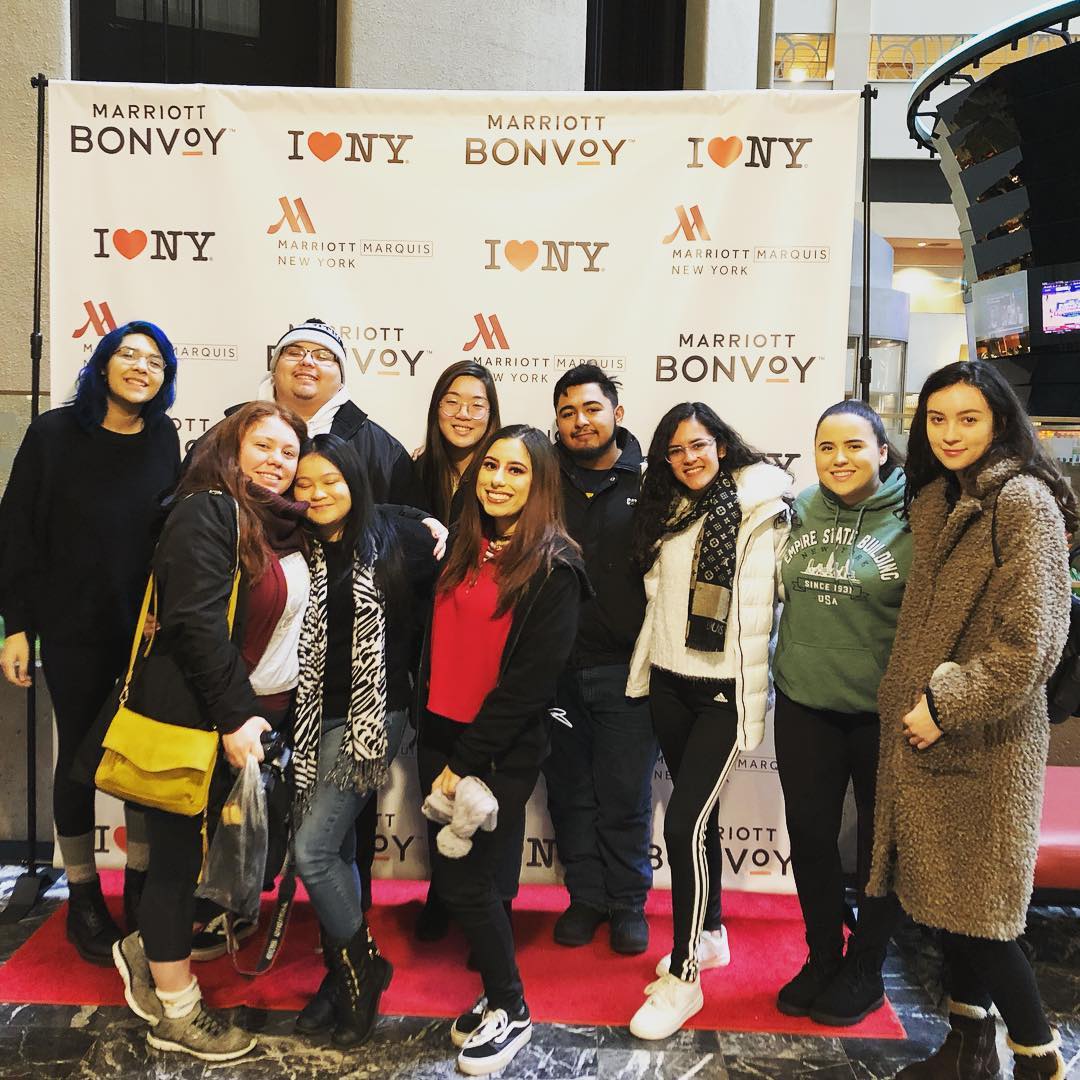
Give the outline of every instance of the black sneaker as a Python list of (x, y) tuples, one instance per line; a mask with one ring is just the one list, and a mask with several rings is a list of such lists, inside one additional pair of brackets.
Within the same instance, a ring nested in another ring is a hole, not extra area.
[(454, 1046), (460, 1049), (481, 1024), (487, 1009), (487, 996), (481, 995), (470, 1010), (458, 1016), (452, 1025), (450, 1031), (451, 1040)]
[(808, 1016), (818, 996), (826, 987), (840, 968), (841, 956), (831, 954), (826, 957), (809, 957), (798, 974), (781, 988), (777, 996), (776, 1007), (781, 1013), (791, 1016)]
[(818, 1024), (841, 1027), (854, 1025), (884, 1004), (884, 987), (878, 958), (868, 953), (853, 953), (850, 949), (839, 970), (815, 999), (809, 1013), (810, 1018)]
[(577, 901), (572, 901), (564, 913), (556, 920), (553, 931), (553, 939), (558, 944), (569, 947), (579, 947), (591, 942), (599, 925), (609, 917), (606, 912)]
[(191, 960), (198, 962), (210, 961), (225, 955), (228, 949), (227, 919), (232, 919), (232, 932), (238, 944), (246, 940), (254, 934), (257, 928), (257, 924), (249, 920), (237, 918), (226, 912), (216, 916), (201, 930), (192, 935)]
[(532, 1026), (527, 1006), (523, 1002), (520, 1013), (510, 1017), (504, 1009), (490, 1010), (486, 1012), (480, 1025), (466, 1041), (457, 1058), (457, 1065), (461, 1072), (474, 1076), (486, 1075), (505, 1067), (531, 1038)]
[(610, 926), (610, 944), (613, 951), (625, 955), (638, 955), (647, 950), (649, 942), (649, 927), (644, 914), (640, 911), (628, 909), (619, 909), (612, 912)]

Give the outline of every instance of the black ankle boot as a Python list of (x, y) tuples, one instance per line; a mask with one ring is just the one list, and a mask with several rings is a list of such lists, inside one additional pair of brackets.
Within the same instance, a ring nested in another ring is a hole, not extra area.
[(819, 994), (825, 989), (839, 970), (842, 960), (842, 955), (838, 949), (819, 953), (811, 952), (801, 970), (778, 992), (776, 1004), (779, 1011), (790, 1016), (808, 1016)]
[(816, 1023), (829, 1026), (852, 1026), (884, 1004), (884, 989), (881, 971), (885, 955), (860, 948), (853, 937), (843, 962), (835, 975), (816, 997), (809, 1011), (810, 1018)]
[(328, 953), (329, 943), (324, 930), (320, 924), (320, 935), (324, 963), (327, 967), (327, 972), (315, 994), (299, 1013), (295, 1025), (295, 1032), (304, 1035), (312, 1035), (331, 1029), (334, 1023), (333, 978), (329, 969)]
[(69, 885), (69, 898), (66, 925), (66, 935), (84, 961), (107, 967), (113, 966), (112, 945), (123, 936), (108, 911), (102, 893), (99, 879), (95, 877), (94, 881)]
[(142, 871), (125, 868), (124, 877), (123, 902), (123, 909), (126, 931), (129, 935), (138, 929), (138, 912), (146, 879), (146, 871)]
[(362, 926), (349, 941), (328, 941), (326, 955), (331, 979), (335, 1026), (332, 1038), (333, 1044), (342, 1049), (350, 1049), (365, 1042), (373, 1029), (377, 1016), (380, 997), (390, 983), (393, 973), (392, 965), (379, 952), (366, 926)]

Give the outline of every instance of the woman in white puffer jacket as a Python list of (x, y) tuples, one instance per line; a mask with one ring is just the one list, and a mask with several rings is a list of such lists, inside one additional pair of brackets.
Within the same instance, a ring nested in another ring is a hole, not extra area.
[(673, 951), (657, 965), (658, 979), (646, 988), (647, 999), (631, 1020), (630, 1032), (643, 1039), (665, 1039), (703, 1007), (699, 969), (724, 965), (730, 960), (720, 907), (719, 796), (740, 752), (753, 751), (762, 740), (771, 694), (769, 663), (777, 612), (776, 567), (789, 530), (790, 477), (753, 449), (706, 404), (695, 402), (676, 405), (661, 419), (653, 436), (635, 522), (633, 557), (645, 573), (647, 610), (631, 664), (627, 693), (631, 698), (648, 695), (654, 728), (674, 785), (666, 813), (664, 831), (670, 868), (674, 932)]

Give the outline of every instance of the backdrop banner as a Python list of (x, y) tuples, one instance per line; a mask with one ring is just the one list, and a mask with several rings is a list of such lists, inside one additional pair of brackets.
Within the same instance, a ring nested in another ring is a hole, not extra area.
[[(552, 386), (564, 370), (587, 359), (621, 380), (626, 425), (647, 446), (658, 418), (677, 401), (704, 400), (804, 486), (813, 479), (812, 427), (820, 411), (843, 396), (859, 100), (855, 94), (794, 92), (493, 94), (50, 82), (49, 141), (52, 401), (68, 399), (75, 375), (106, 331), (134, 318), (156, 321), (175, 342), (180, 365), (174, 419), (185, 447), (219, 419), (225, 407), (258, 396), (272, 345), (288, 327), (314, 315), (339, 327), (349, 356), (345, 382), (355, 402), (411, 449), (421, 444), (429, 396), (438, 373), (453, 361), (471, 357), (492, 369), (504, 419), (552, 428)], [(721, 799), (725, 884), (763, 892), (794, 888), (771, 737), (741, 760)], [(398, 877), (425, 875), (427, 867), (412, 748), (406, 749), (380, 799), (380, 874)], [(560, 873), (541, 784), (529, 808), (522, 880), (551, 881)], [(657, 885), (668, 884), (662, 828), (670, 781), (661, 761), (655, 773), (654, 859)], [(102, 802), (100, 844), (104, 864), (123, 858), (119, 810)]]

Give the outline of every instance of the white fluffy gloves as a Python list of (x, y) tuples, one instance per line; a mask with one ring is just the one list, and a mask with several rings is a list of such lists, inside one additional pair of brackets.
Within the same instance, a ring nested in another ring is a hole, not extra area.
[(433, 822), (446, 824), (437, 835), (437, 849), (446, 858), (460, 858), (466, 855), (472, 847), (472, 837), (478, 828), (488, 832), (494, 831), (497, 824), (498, 802), (488, 787), (477, 777), (467, 776), (461, 779), (452, 798), (439, 791), (429, 794), (422, 805), (422, 814)]

